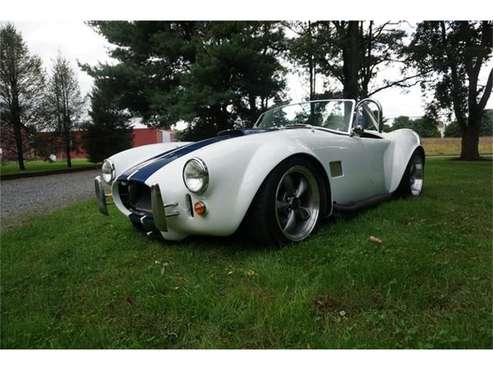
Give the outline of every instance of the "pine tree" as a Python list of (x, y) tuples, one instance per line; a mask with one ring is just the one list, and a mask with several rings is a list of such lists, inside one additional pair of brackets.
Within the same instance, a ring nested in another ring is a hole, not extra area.
[(83, 66), (85, 70), (97, 80), (103, 80), (118, 93), (117, 102), (120, 109), (127, 109), (134, 116), (142, 117), (148, 125), (168, 128), (179, 120), (190, 122), (189, 137), (194, 139), (213, 135), (218, 131), (232, 127), (235, 121), (242, 120), (247, 125), (252, 125), (260, 113), (276, 100), (282, 99), (282, 92), (285, 86), (284, 69), (277, 57), (285, 50), (283, 29), (279, 22), (91, 22), (93, 27), (116, 47), (109, 54), (119, 62), (113, 65)]
[(91, 101), (91, 107), (89, 112), (90, 122), (86, 125), (83, 137), (83, 147), (87, 151), (90, 162), (100, 162), (114, 154), (131, 147), (132, 145), (132, 130), (129, 123), (130, 115), (118, 108), (113, 95), (109, 89), (100, 81), (97, 80), (90, 97)]

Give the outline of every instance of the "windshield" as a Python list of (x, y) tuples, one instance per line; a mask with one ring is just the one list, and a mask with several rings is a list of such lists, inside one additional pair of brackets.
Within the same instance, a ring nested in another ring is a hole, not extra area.
[(309, 125), (322, 127), (333, 130), (347, 133), (349, 132), (354, 101), (350, 100), (325, 100), (323, 101), (314, 101), (284, 106), (272, 109), (264, 113), (257, 122), (256, 127), (261, 128), (289, 127), (295, 125)]

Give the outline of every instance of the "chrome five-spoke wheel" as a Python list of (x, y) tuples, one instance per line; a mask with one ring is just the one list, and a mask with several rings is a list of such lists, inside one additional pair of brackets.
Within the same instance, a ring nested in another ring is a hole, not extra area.
[(425, 160), (423, 148), (419, 148), (414, 151), (408, 163), (399, 185), (395, 192), (399, 196), (408, 197), (406, 196), (411, 196), (415, 197), (420, 196), (423, 190), (424, 182), (424, 174)]
[(243, 230), (247, 231), (251, 238), (260, 243), (270, 243), (278, 245), (301, 241), (309, 237), (315, 230), (319, 224), (319, 220), (327, 214), (329, 201), (329, 188), (324, 181), (323, 170), (310, 160), (299, 156), (295, 156), (285, 160), (279, 164), (269, 173), (256, 195), (246, 216)]
[(281, 231), (286, 238), (292, 241), (297, 241), (302, 240), (309, 236), (315, 227), (317, 222), (320, 210), (320, 191), (318, 183), (312, 172), (305, 167), (298, 165), (290, 168), (283, 174), (277, 186), (275, 197), (275, 215), (277, 223)]
[(419, 196), (421, 192), (423, 187), (424, 173), (424, 166), (423, 157), (420, 155), (414, 154), (411, 159), (409, 175), (410, 185), (410, 191), (413, 196)]

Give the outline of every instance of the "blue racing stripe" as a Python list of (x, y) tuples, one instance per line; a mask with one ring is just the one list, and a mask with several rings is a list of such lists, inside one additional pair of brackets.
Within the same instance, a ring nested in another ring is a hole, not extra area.
[(144, 182), (153, 174), (161, 168), (171, 162), (183, 156), (208, 145), (234, 137), (230, 135), (221, 135), (177, 148), (166, 152), (152, 158), (137, 165), (132, 167), (123, 173), (118, 177), (118, 181), (130, 180), (140, 182)]

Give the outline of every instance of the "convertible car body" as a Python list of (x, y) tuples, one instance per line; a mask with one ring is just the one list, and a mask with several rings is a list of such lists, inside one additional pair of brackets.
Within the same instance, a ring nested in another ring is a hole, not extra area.
[(179, 142), (148, 145), (127, 150), (114, 155), (104, 162), (101, 176), (95, 178), (96, 194), (101, 212), (107, 214), (108, 198), (112, 198), (115, 205), (137, 228), (149, 232), (158, 231), (166, 240), (180, 240), (190, 235), (205, 235), (226, 236), (232, 234), (242, 225), (257, 240), (280, 244), (305, 239), (314, 231), (322, 218), (331, 215), (335, 210), (350, 211), (384, 200), (394, 194), (417, 196), (422, 192), (425, 154), (418, 135), (413, 130), (403, 129), (382, 133), (382, 109), (378, 102), (368, 99), (359, 101), (339, 99), (313, 101), (274, 108), (262, 114), (253, 129), (235, 129), (221, 132), (215, 137), (193, 143)]

